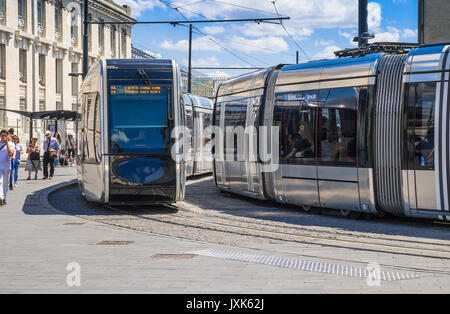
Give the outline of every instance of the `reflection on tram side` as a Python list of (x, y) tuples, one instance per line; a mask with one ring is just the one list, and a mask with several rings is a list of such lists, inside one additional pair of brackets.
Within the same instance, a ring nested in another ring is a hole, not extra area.
[[(225, 159), (219, 154), (214, 154), (213, 168), (216, 186), (220, 189), (260, 199), (269, 199), (302, 206), (307, 210), (312, 206), (337, 209), (346, 215), (350, 212), (386, 213), (424, 218), (450, 220), (450, 162), (450, 111), (448, 107), (448, 73), (450, 66), (449, 45), (437, 44), (406, 50), (371, 53), (354, 57), (275, 67), (236, 78), (223, 83), (218, 88), (214, 106), (213, 124), (224, 138), (222, 142), (216, 141), (214, 151), (224, 151)], [(271, 156), (263, 161), (259, 147), (260, 143), (266, 143)], [(276, 148), (271, 133), (275, 127), (279, 129)], [(273, 172), (261, 170), (266, 165), (273, 165)], [(255, 130), (249, 135), (248, 129)]]

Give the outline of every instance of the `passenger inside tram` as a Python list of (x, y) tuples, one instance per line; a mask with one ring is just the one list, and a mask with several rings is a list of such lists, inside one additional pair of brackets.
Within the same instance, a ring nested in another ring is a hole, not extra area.
[(289, 134), (289, 143), (291, 147), (290, 153), (285, 157), (289, 159), (292, 158), (313, 158), (314, 156), (312, 146), (309, 140), (305, 138), (304, 139), (302, 135), (303, 133), (304, 132), (300, 131), (298, 133), (293, 136)]

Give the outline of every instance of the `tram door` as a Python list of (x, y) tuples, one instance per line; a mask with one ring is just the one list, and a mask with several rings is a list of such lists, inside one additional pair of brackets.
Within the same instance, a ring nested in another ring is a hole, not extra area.
[(437, 82), (420, 82), (418, 83), (410, 83), (408, 93), (408, 165), (409, 203), (411, 209), (424, 210), (438, 210), (436, 194), (435, 150), (436, 96)]
[(315, 160), (315, 137), (317, 106), (317, 90), (311, 91), (302, 91), (289, 93), (277, 94), (277, 100), (274, 112), (274, 125), (280, 126), (280, 167), (281, 173), (283, 194), (285, 202), (298, 205), (303, 205), (320, 206), (317, 181), (317, 168)]
[(259, 110), (261, 97), (248, 98), (248, 103), (246, 115), (247, 115), (244, 141), (245, 163), (242, 164), (242, 178), (245, 192), (258, 193), (260, 189), (259, 174), (258, 152), (257, 151), (258, 147), (257, 143), (258, 139), (259, 115)]

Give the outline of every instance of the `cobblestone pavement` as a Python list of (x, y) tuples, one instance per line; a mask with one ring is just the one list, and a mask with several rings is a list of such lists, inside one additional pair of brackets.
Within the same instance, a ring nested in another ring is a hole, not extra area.
[[(9, 193), (7, 206), (0, 207), (0, 293), (42, 292), (85, 293), (93, 292), (194, 293), (418, 293), (448, 293), (450, 289), (450, 265), (447, 248), (450, 243), (450, 229), (425, 222), (394, 220), (351, 220), (329, 215), (307, 215), (297, 209), (266, 202), (250, 201), (243, 198), (225, 195), (217, 192), (208, 176), (189, 181), (186, 200), (171, 207), (121, 208), (117, 211), (85, 202), (75, 185), (56, 190), (59, 184), (64, 185), (73, 181), (75, 174), (74, 168), (57, 169), (54, 181), (20, 181), (20, 187)], [(74, 261), (81, 267), (81, 287), (70, 287), (66, 284), (72, 272), (66, 268)], [(381, 282), (367, 279), (368, 263), (380, 266)]]

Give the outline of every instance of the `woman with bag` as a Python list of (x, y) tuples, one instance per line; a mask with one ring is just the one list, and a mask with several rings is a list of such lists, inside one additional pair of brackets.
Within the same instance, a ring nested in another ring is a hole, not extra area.
[(41, 168), (40, 155), (40, 150), (38, 145), (37, 144), (37, 138), (33, 136), (32, 141), (28, 146), (27, 149), (28, 157), (26, 167), (27, 172), (28, 171), (29, 175), (27, 179), (27, 180), (31, 180), (31, 174), (34, 170), (35, 174), (35, 180), (37, 180), (38, 172)]

